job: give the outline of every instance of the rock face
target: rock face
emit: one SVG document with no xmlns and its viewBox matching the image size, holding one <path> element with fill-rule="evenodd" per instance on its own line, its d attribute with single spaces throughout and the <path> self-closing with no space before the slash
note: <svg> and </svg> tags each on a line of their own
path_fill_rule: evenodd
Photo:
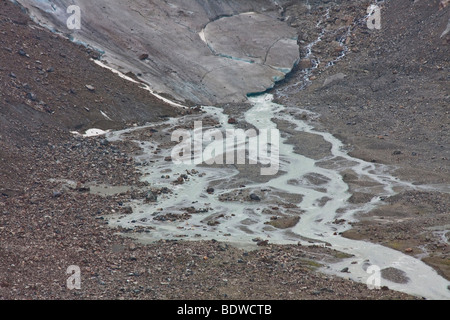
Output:
<svg viewBox="0 0 450 320">
<path fill-rule="evenodd" d="M 81 30 L 68 30 L 67 21 L 71 15 L 66 9 L 73 3 L 69 0 L 40 1 L 36 0 L 18 0 L 20 4 L 29 10 L 30 15 L 36 20 L 73 39 L 88 44 L 104 53 L 103 57 L 111 66 L 124 72 L 132 72 L 138 75 L 140 79 L 149 84 L 154 91 L 166 93 L 181 101 L 188 101 L 194 104 L 212 104 L 243 101 L 248 93 L 263 92 L 285 76 L 299 60 L 299 48 L 297 44 L 296 31 L 280 19 L 279 7 L 269 0 L 234 1 L 230 0 L 213 2 L 207 1 L 187 1 L 175 0 L 170 2 L 159 0 L 146 1 L 136 0 L 126 2 L 117 0 L 78 1 L 81 15 Z M 279 1 L 280 6 L 287 1 Z"/>
</svg>

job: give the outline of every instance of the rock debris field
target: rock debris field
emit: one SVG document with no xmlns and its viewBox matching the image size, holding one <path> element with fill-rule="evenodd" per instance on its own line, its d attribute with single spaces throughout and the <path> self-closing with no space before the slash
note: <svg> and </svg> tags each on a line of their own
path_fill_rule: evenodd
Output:
<svg viewBox="0 0 450 320">
<path fill-rule="evenodd" d="M 130 217 L 139 212 L 136 203 L 155 205 L 189 179 L 169 172 L 160 175 L 169 185 L 161 189 L 145 179 L 142 168 L 152 166 L 171 145 L 166 124 L 178 118 L 184 129 L 192 128 L 188 120 L 205 117 L 209 105 L 219 108 L 231 119 L 227 124 L 246 129 L 252 127 L 245 115 L 250 108 L 245 94 L 267 91 L 296 118 L 339 139 L 350 156 L 391 168 L 389 174 L 418 188 L 400 188 L 382 200 L 382 204 L 348 219 L 335 220 L 336 231 L 344 225 L 346 231 L 334 236 L 377 244 L 426 264 L 444 285 L 450 280 L 449 125 L 449 7 L 447 1 L 386 1 L 382 3 L 383 22 L 381 30 L 369 30 L 364 21 L 371 1 L 225 1 L 220 5 L 197 1 L 152 2 L 146 8 L 141 1 L 80 2 L 86 25 L 78 32 L 64 31 L 68 1 L 0 1 L 0 300 L 90 299 L 231 300 L 269 299 L 292 300 L 396 300 L 423 299 L 420 295 L 392 290 L 386 283 L 408 284 L 409 278 L 395 265 L 381 270 L 382 288 L 373 291 L 352 275 L 359 258 L 327 245 L 327 238 L 313 246 L 317 239 L 282 245 L 255 236 L 254 242 L 239 245 L 215 239 L 139 241 L 152 233 L 152 228 L 111 226 L 111 217 Z M 330 145 L 313 133 L 299 133 L 280 116 L 275 122 L 293 149 L 317 161 L 330 155 Z M 275 205 L 264 208 L 272 229 L 288 230 L 303 220 L 304 209 L 294 206 L 303 198 L 274 193 L 289 214 L 279 217 Z M 376 193 L 354 170 L 343 170 L 340 175 L 349 188 L 348 206 L 366 205 Z M 204 193 L 228 201 L 265 204 L 265 191 L 220 194 L 223 184 L 206 187 Z M 146 126 L 144 130 L 134 130 L 129 139 L 108 139 L 108 135 L 82 137 L 86 130 L 93 128 L 110 132 Z M 159 214 L 156 223 L 186 222 L 201 211 L 186 206 L 184 215 Z M 68 290 L 66 268 L 79 265 L 82 279 L 80 290 Z M 264 183 L 253 170 L 243 170 L 229 185 L 239 191 L 242 181 Z M 309 183 L 320 189 L 328 181 L 319 175 L 308 175 L 303 181 L 291 180 L 290 184 Z M 155 154 L 142 155 L 143 145 L 135 142 L 155 144 Z M 156 93 L 186 107 L 176 106 L 142 88 L 145 83 Z M 135 81 L 129 81 L 94 62 L 117 69 Z M 328 265 L 343 265 L 337 272 L 326 272 Z M 205 119 L 207 125 L 218 126 L 218 119 Z M 115 19 L 120 22 L 119 32 L 109 24 Z M 206 228 L 220 227 L 208 220 Z M 54 32 L 41 25 L 45 20 Z M 440 298 L 450 298 L 450 289 Z M 323 160 L 323 167 L 335 167 Z"/>
</svg>

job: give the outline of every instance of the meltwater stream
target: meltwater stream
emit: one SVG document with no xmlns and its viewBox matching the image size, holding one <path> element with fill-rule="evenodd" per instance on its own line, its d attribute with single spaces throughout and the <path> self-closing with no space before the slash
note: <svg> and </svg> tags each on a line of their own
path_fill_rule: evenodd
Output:
<svg viewBox="0 0 450 320">
<path fill-rule="evenodd" d="M 381 198 L 393 195 L 403 189 L 439 190 L 440 186 L 417 186 L 390 176 L 387 167 L 379 164 L 370 163 L 352 157 L 347 154 L 342 143 L 329 133 L 317 131 L 299 116 L 305 110 L 293 109 L 274 103 L 272 95 L 266 94 L 249 98 L 252 106 L 245 114 L 245 121 L 258 129 L 277 129 L 277 121 L 286 122 L 291 130 L 320 136 L 331 145 L 331 155 L 319 160 L 312 159 L 295 152 L 294 146 L 288 143 L 285 137 L 281 138 L 279 149 L 280 159 L 280 173 L 261 182 L 249 181 L 243 185 L 236 185 L 235 181 L 241 181 L 251 166 L 218 166 L 175 164 L 166 160 L 171 154 L 171 148 L 162 149 L 156 157 L 153 150 L 161 146 L 151 141 L 138 141 L 145 152 L 137 158 L 141 163 L 152 158 L 152 163 L 143 168 L 144 180 L 149 182 L 152 188 L 169 188 L 173 193 L 162 193 L 154 203 L 133 202 L 133 214 L 109 217 L 110 225 L 126 228 L 142 227 L 147 228 L 147 232 L 135 234 L 142 241 L 152 242 L 163 239 L 208 240 L 214 239 L 242 246 L 253 246 L 256 240 L 266 240 L 275 244 L 328 244 L 334 249 L 353 255 L 353 257 L 328 266 L 322 271 L 342 276 L 341 270 L 346 267 L 351 271 L 344 276 L 365 284 L 369 276 L 367 268 L 373 265 L 380 269 L 391 268 L 401 269 L 409 280 L 405 285 L 382 279 L 381 286 L 431 299 L 450 299 L 450 292 L 447 288 L 450 282 L 438 275 L 436 271 L 421 261 L 398 251 L 375 244 L 343 238 L 338 234 L 348 229 L 351 225 L 333 223 L 338 219 L 349 222 L 354 220 L 354 214 L 367 211 L 382 204 Z M 364 192 L 374 195 L 371 202 L 357 205 L 349 203 L 350 191 L 339 172 L 351 170 L 363 181 L 370 181 L 370 187 L 365 187 Z M 229 118 L 221 109 L 213 107 L 203 107 L 205 114 L 203 119 L 215 119 L 210 128 L 233 129 L 234 125 L 228 123 Z M 169 119 L 161 133 L 169 135 L 175 127 L 202 119 L 192 118 Z M 277 228 L 267 222 L 274 216 L 296 218 L 295 223 L 286 228 Z M 135 131 L 146 130 L 146 126 L 107 134 L 110 141 L 124 139 Z M 166 179 L 167 174 L 186 177 L 183 183 L 174 185 L 172 179 Z M 257 192 L 261 201 L 251 201 L 247 195 Z M 216 191 L 208 193 L 207 188 L 214 185 Z M 184 217 L 179 219 L 171 219 L 166 217 Z"/>
<path fill-rule="evenodd" d="M 449 282 L 440 276 L 430 267 L 419 260 L 392 249 L 371 243 L 343 238 L 339 234 L 349 228 L 349 224 L 335 224 L 336 219 L 351 222 L 356 213 L 368 211 L 382 204 L 381 197 L 390 196 L 403 189 L 417 189 L 450 192 L 442 186 L 416 186 L 411 183 L 400 181 L 390 175 L 387 167 L 350 157 L 345 151 L 341 142 L 330 134 L 317 131 L 299 116 L 305 110 L 293 109 L 274 103 L 270 94 L 249 98 L 253 107 L 245 113 L 245 121 L 259 129 L 276 129 L 278 120 L 287 123 L 292 130 L 319 136 L 332 146 L 330 155 L 323 159 L 315 160 L 295 152 L 295 148 L 285 138 L 280 141 L 280 174 L 264 180 L 250 179 L 243 184 L 239 184 L 246 175 L 253 176 L 248 166 L 175 165 L 166 159 L 171 153 L 171 148 L 162 148 L 158 154 L 153 153 L 161 146 L 156 142 L 135 139 L 144 150 L 137 160 L 148 165 L 141 167 L 144 178 L 154 188 L 166 188 L 172 192 L 159 194 L 156 202 L 146 203 L 137 200 L 132 203 L 133 215 L 107 217 L 111 225 L 127 228 L 139 227 L 148 228 L 146 233 L 134 233 L 143 241 L 156 241 L 162 239 L 206 240 L 213 239 L 241 245 L 254 245 L 254 239 L 266 240 L 276 244 L 328 244 L 334 249 L 353 255 L 352 258 L 328 266 L 322 271 L 341 276 L 344 267 L 351 271 L 344 276 L 365 283 L 370 275 L 366 271 L 369 266 L 376 266 L 380 269 L 391 268 L 401 269 L 409 280 L 406 284 L 399 284 L 383 279 L 381 284 L 395 290 L 431 299 L 450 299 Z M 373 200 L 361 205 L 350 204 L 349 186 L 342 179 L 342 171 L 352 171 L 362 181 L 371 182 L 362 191 L 373 195 Z M 106 134 L 111 141 L 133 138 L 133 133 L 157 126 L 162 133 L 170 135 L 175 127 L 199 120 L 189 117 L 168 120 L 161 129 L 161 123 Z M 204 106 L 205 117 L 214 117 L 222 130 L 233 129 L 222 109 Z M 329 17 L 328 9 L 317 25 L 321 30 L 317 39 L 306 47 L 306 58 L 312 58 L 312 48 L 320 42 L 327 31 L 324 23 Z M 287 227 L 280 228 L 268 223 L 273 216 L 292 219 Z M 291 85 L 301 89 L 308 80 L 312 70 L 306 70 L 301 82 Z M 173 185 L 173 176 L 186 176 L 182 184 Z M 344 43 L 345 35 L 339 43 L 343 48 L 342 55 L 335 60 L 330 65 L 344 56 L 347 51 Z M 262 201 L 249 201 L 249 194 L 258 194 Z M 157 97 L 179 107 L 184 107 L 159 96 Z M 312 69 L 317 69 L 319 61 L 314 60 Z M 348 36 L 352 26 L 342 30 Z M 216 192 L 206 192 L 212 184 Z M 135 81 L 117 72 L 121 76 L 131 81 Z M 155 95 L 149 86 L 144 87 Z M 201 39 L 207 42 L 202 32 Z M 102 66 L 114 70 L 97 61 Z M 170 219 L 177 216 L 182 218 Z"/>
</svg>

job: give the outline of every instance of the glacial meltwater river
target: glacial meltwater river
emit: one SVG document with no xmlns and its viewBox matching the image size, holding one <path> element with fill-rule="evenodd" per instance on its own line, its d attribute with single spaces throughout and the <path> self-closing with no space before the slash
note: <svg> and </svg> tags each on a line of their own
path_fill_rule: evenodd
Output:
<svg viewBox="0 0 450 320">
<path fill-rule="evenodd" d="M 354 221 L 355 213 L 367 211 L 383 203 L 382 198 L 391 196 L 404 189 L 449 192 L 442 186 L 418 186 L 391 176 L 387 166 L 367 162 L 349 156 L 341 142 L 329 133 L 316 131 L 311 124 L 299 117 L 305 110 L 293 109 L 274 103 L 271 93 L 248 98 L 252 106 L 245 114 L 245 121 L 258 129 L 277 129 L 277 121 L 288 123 L 289 129 L 320 136 L 331 145 L 331 154 L 323 159 L 315 160 L 299 154 L 282 134 L 279 147 L 279 173 L 260 182 L 250 180 L 244 185 L 237 186 L 232 183 L 236 177 L 244 175 L 251 165 L 241 166 L 214 166 L 187 164 L 176 165 L 163 159 L 171 155 L 171 149 L 162 150 L 155 160 L 154 151 L 159 144 L 149 141 L 137 141 L 144 151 L 137 161 L 154 160 L 142 169 L 144 180 L 149 182 L 151 187 L 158 188 L 166 187 L 174 192 L 161 195 L 155 203 L 132 202 L 133 214 L 108 217 L 110 225 L 126 228 L 144 227 L 151 231 L 135 234 L 138 239 L 145 242 L 151 242 L 163 239 L 206 240 L 214 239 L 242 246 L 255 246 L 255 239 L 266 240 L 275 244 L 328 244 L 334 249 L 354 256 L 349 259 L 326 266 L 324 272 L 342 276 L 342 268 L 349 268 L 344 277 L 365 283 L 371 275 L 366 270 L 373 265 L 380 270 L 391 267 L 402 270 L 409 281 L 403 285 L 382 279 L 380 284 L 395 290 L 432 299 L 450 299 L 449 282 L 443 278 L 433 269 L 418 259 L 387 247 L 363 241 L 351 240 L 338 235 L 351 227 L 348 223 L 339 224 L 333 223 L 338 219 L 349 222 Z M 349 187 L 343 180 L 341 172 L 353 170 L 360 180 L 370 182 L 364 191 L 373 195 L 373 199 L 365 204 L 351 204 L 348 200 L 350 196 Z M 213 107 L 203 107 L 204 117 L 215 118 L 220 125 L 213 126 L 222 130 L 233 129 L 234 125 L 228 123 L 229 116 L 221 109 Z M 277 216 L 300 217 L 299 222 L 288 228 L 276 228 L 268 224 L 270 209 L 276 206 Z M 186 212 L 186 208 L 196 208 L 190 218 L 173 221 L 156 217 L 167 214 L 181 215 Z M 184 183 L 175 186 L 163 176 L 169 172 L 173 176 L 190 173 Z M 193 119 L 179 118 L 167 120 L 165 133 L 170 134 L 176 126 Z M 122 139 L 130 132 L 145 129 L 145 127 L 110 133 L 106 136 L 112 141 Z M 251 201 L 244 196 L 253 193 L 261 194 L 261 201 Z M 237 195 L 233 201 L 225 201 L 223 195 Z M 216 186 L 214 193 L 208 193 L 207 188 L 212 185 Z M 316 182 L 306 177 L 317 177 Z M 292 206 L 279 205 L 289 202 Z M 208 224 L 211 220 L 218 223 Z"/>
</svg>

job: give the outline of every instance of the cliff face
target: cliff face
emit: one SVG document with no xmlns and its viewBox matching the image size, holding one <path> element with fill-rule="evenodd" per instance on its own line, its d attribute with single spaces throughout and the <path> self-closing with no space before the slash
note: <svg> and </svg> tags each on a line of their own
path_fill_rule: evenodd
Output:
<svg viewBox="0 0 450 320">
<path fill-rule="evenodd" d="M 166 93 L 181 101 L 193 102 L 195 104 L 211 104 L 243 101 L 247 93 L 261 92 L 273 86 L 274 82 L 283 78 L 294 66 L 299 58 L 299 48 L 297 44 L 295 30 L 287 25 L 280 16 L 282 10 L 280 6 L 283 2 L 267 1 L 174 1 L 170 3 L 161 0 L 145 1 L 140 0 L 128 1 L 78 1 L 81 20 L 80 29 L 71 31 L 66 25 L 71 13 L 66 10 L 74 2 L 65 0 L 48 1 L 20 0 L 19 3 L 26 8 L 35 20 L 78 41 L 86 43 L 105 52 L 103 57 L 110 65 L 127 73 L 131 71 L 157 91 Z M 234 52 L 227 54 L 213 50 L 210 45 L 219 42 L 225 47 L 238 48 L 245 56 L 235 59 Z M 208 29 L 207 42 L 199 36 L 202 29 L 211 23 L 220 27 Z M 245 17 L 239 14 L 253 12 Z"/>
</svg>

